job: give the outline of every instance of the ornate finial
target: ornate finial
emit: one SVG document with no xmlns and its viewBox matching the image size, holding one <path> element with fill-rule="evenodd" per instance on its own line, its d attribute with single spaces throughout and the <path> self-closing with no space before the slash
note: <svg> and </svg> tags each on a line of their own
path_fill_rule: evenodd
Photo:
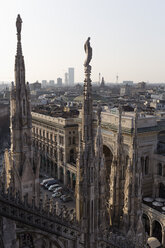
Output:
<svg viewBox="0 0 165 248">
<path fill-rule="evenodd" d="M 85 44 L 84 43 L 84 48 L 85 52 L 87 55 L 86 59 L 84 63 L 84 66 L 87 67 L 88 67 L 90 62 L 92 58 L 92 49 L 90 45 L 90 37 L 88 37 L 88 38 Z"/>
<path fill-rule="evenodd" d="M 19 14 L 18 14 L 16 22 L 17 34 L 19 35 L 21 33 L 22 21 L 22 20 Z"/>
</svg>

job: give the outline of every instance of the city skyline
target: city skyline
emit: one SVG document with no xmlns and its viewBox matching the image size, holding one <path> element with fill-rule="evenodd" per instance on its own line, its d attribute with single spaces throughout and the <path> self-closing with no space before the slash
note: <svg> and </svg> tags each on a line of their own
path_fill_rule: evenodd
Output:
<svg viewBox="0 0 165 248">
<path fill-rule="evenodd" d="M 83 82 L 84 78 L 83 73 L 83 68 L 84 56 L 82 48 L 87 37 L 90 35 L 94 53 L 92 64 L 92 81 L 96 82 L 99 78 L 99 72 L 105 78 L 105 82 L 115 82 L 117 74 L 119 77 L 118 81 L 131 80 L 135 82 L 144 81 L 152 83 L 165 82 L 164 68 L 165 62 L 165 41 L 164 22 L 165 24 L 164 10 L 165 4 L 163 0 L 156 2 L 152 0 L 141 1 L 133 1 L 128 0 L 124 1 L 119 0 L 115 1 L 97 1 L 91 0 L 77 1 L 73 0 L 69 1 L 54 1 L 50 0 L 48 5 L 46 1 L 23 1 L 17 0 L 12 3 L 8 1 L 1 3 L 0 17 L 1 33 L 1 41 L 0 52 L 1 56 L 0 69 L 0 81 L 14 81 L 13 67 L 13 63 L 15 56 L 15 51 L 16 39 L 13 22 L 14 23 L 19 12 L 23 20 L 22 43 L 25 58 L 26 70 L 26 81 L 33 82 L 37 80 L 63 78 L 68 67 L 75 67 L 75 82 Z"/>
</svg>

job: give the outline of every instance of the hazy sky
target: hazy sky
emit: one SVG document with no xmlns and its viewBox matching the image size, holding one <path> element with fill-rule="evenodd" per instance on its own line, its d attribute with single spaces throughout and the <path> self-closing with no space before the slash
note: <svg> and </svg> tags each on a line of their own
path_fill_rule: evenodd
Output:
<svg viewBox="0 0 165 248">
<path fill-rule="evenodd" d="M 0 81 L 10 81 L 14 80 L 14 64 L 16 49 L 16 33 L 15 20 L 19 12 L 23 20 L 22 33 L 22 44 L 25 61 L 26 71 L 26 81 L 33 82 L 37 80 L 47 79 L 48 80 L 52 79 L 56 80 L 57 76 L 62 78 L 68 67 L 75 67 L 75 81 L 84 81 L 83 64 L 85 58 L 84 47 L 84 43 L 89 35 L 91 38 L 91 45 L 93 49 L 92 70 L 92 80 L 97 82 L 99 73 L 100 72 L 107 82 L 115 82 L 117 73 L 118 73 L 120 82 L 124 80 L 159 82 L 165 81 L 165 0 L 0 0 Z"/>
</svg>

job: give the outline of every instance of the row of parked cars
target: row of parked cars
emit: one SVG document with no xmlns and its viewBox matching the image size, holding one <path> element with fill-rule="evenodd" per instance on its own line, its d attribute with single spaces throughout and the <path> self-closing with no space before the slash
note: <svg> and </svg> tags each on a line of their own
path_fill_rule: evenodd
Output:
<svg viewBox="0 0 165 248">
<path fill-rule="evenodd" d="M 64 191 L 62 187 L 59 185 L 59 181 L 58 180 L 53 178 L 48 178 L 50 179 L 45 179 L 39 184 L 42 186 L 46 189 L 52 192 L 53 192 L 52 197 L 55 198 L 60 197 L 60 199 L 64 202 L 68 202 L 73 200 L 71 196 L 63 194 L 63 190 Z"/>
</svg>

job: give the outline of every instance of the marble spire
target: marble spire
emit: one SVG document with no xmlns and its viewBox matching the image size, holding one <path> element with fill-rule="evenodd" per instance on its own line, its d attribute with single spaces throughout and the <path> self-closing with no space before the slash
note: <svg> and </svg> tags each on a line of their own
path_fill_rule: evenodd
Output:
<svg viewBox="0 0 165 248">
<path fill-rule="evenodd" d="M 22 54 L 21 36 L 22 23 L 22 20 L 20 16 L 21 15 L 18 15 L 16 21 L 17 38 L 17 50 L 15 58 L 15 83 L 19 88 L 21 83 L 25 85 L 25 71 L 24 58 Z"/>
</svg>

